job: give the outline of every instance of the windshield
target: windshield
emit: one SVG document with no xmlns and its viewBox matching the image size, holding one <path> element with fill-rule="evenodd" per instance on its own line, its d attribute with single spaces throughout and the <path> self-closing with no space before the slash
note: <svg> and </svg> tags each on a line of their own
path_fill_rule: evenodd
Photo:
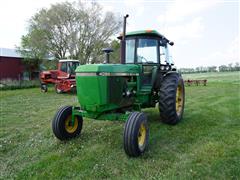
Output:
<svg viewBox="0 0 240 180">
<path fill-rule="evenodd" d="M 63 62 L 61 66 L 61 71 L 71 74 L 75 74 L 75 69 L 76 71 L 77 66 L 79 66 L 79 62 Z"/>
<path fill-rule="evenodd" d="M 126 63 L 135 63 L 133 62 L 140 63 L 158 63 L 158 55 L 157 57 L 158 51 L 158 40 L 154 39 L 151 39 L 144 38 L 140 39 L 130 39 L 126 40 Z M 138 48 L 136 50 L 135 52 L 135 48 Z M 137 43 L 137 47 L 136 46 Z M 136 52 L 136 56 L 135 54 Z"/>
<path fill-rule="evenodd" d="M 78 66 L 79 66 L 79 62 L 72 62 L 71 70 L 71 74 L 75 74 L 75 71 Z"/>
<path fill-rule="evenodd" d="M 139 39 L 137 50 L 137 62 L 140 63 L 157 63 L 158 61 L 157 55 L 157 51 L 158 41 L 153 39 Z"/>
</svg>

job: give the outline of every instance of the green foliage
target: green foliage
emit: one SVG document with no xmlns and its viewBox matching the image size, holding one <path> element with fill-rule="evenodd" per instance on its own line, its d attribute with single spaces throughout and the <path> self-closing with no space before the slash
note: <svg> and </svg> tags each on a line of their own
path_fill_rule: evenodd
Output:
<svg viewBox="0 0 240 180">
<path fill-rule="evenodd" d="M 46 57 L 47 51 L 46 47 L 45 46 L 45 40 L 43 37 L 43 31 L 36 29 L 31 30 L 28 35 L 22 36 L 21 41 L 21 46 L 19 47 L 17 47 L 17 51 L 24 57 L 23 62 L 27 71 L 31 72 L 35 70 L 39 70 L 40 64 L 41 64 L 43 59 Z"/>
<path fill-rule="evenodd" d="M 43 60 L 40 67 L 40 70 L 52 70 L 57 69 L 58 60 Z"/>
<path fill-rule="evenodd" d="M 186 103 L 183 121 L 174 127 L 160 123 L 158 110 L 154 108 L 143 110 L 148 116 L 150 128 L 150 144 L 149 149 L 141 158 L 128 158 L 123 151 L 122 138 L 124 124 L 121 122 L 95 121 L 88 119 L 84 119 L 82 133 L 80 137 L 67 142 L 60 142 L 54 136 L 51 129 L 51 121 L 57 109 L 64 105 L 79 105 L 75 95 L 63 94 L 56 94 L 51 87 L 48 93 L 41 93 L 39 88 L 22 90 L 4 91 L 0 94 L 1 109 L 0 144 L 1 170 L 0 179 L 239 179 L 240 175 L 240 146 L 239 142 L 240 136 L 239 125 L 240 109 L 239 105 L 240 99 L 239 72 L 230 73 L 211 73 L 197 74 L 184 76 L 184 78 L 207 78 L 210 82 L 205 86 L 194 86 L 186 87 Z"/>
<path fill-rule="evenodd" d="M 54 57 L 57 59 L 63 59 L 68 57 L 74 59 L 79 59 L 82 64 L 89 62 L 93 63 L 99 61 L 99 54 L 101 54 L 101 49 L 109 42 L 109 38 L 118 32 L 121 25 L 121 22 L 118 17 L 111 12 L 104 13 L 101 6 L 95 2 L 90 3 L 78 1 L 80 2 L 66 2 L 54 4 L 49 8 L 42 9 L 33 16 L 29 21 L 28 34 L 22 37 L 21 47 L 19 49 L 24 57 L 31 57 L 34 59 L 42 59 L 48 57 Z"/>
<path fill-rule="evenodd" d="M 110 43 L 110 47 L 114 50 L 113 51 L 110 55 L 110 63 L 120 63 L 120 42 L 118 40 L 114 40 Z"/>
</svg>

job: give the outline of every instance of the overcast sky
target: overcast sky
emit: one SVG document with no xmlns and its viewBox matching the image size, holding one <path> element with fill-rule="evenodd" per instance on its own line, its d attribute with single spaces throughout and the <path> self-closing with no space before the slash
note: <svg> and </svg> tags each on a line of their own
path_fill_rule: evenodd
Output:
<svg viewBox="0 0 240 180">
<path fill-rule="evenodd" d="M 145 1 L 137 0 L 128 0 L 104 1 L 98 0 L 105 11 L 112 11 L 123 15 L 127 13 L 131 16 L 128 19 L 127 31 L 147 29 L 155 29 L 165 36 L 176 43 L 170 50 L 174 61 L 178 67 L 190 67 L 216 65 L 226 64 L 240 62 L 240 52 L 239 29 L 240 23 L 239 0 L 218 1 L 212 0 L 175 0 L 169 1 L 164 0 L 160 1 L 154 0 Z M 0 47 L 11 48 L 19 46 L 21 36 L 27 33 L 27 23 L 31 16 L 43 7 L 49 7 L 53 3 L 65 1 L 66 0 L 1 0 L 0 5 Z"/>
</svg>

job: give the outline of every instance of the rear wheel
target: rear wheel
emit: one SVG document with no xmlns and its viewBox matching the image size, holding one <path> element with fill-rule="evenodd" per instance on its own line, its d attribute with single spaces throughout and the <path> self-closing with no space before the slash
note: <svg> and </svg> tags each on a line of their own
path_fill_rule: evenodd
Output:
<svg viewBox="0 0 240 180">
<path fill-rule="evenodd" d="M 165 76 L 161 84 L 160 89 L 159 109 L 162 122 L 173 125 L 178 123 L 182 118 L 184 110 L 185 92 L 184 86 L 184 82 L 181 76 L 177 73 L 170 73 Z"/>
<path fill-rule="evenodd" d="M 73 138 L 79 135 L 81 132 L 83 120 L 81 116 L 75 116 L 74 123 L 72 123 L 72 106 L 66 106 L 61 108 L 60 108 L 55 115 L 55 116 L 52 122 L 52 129 L 54 134 L 57 138 L 61 140 L 65 140 Z"/>
<path fill-rule="evenodd" d="M 124 149 L 127 155 L 131 157 L 136 157 L 141 155 L 146 149 L 148 145 L 149 137 L 149 130 L 147 122 L 147 118 L 145 114 L 143 113 L 138 112 L 134 112 L 130 114 L 128 119 L 126 123 L 125 124 L 124 133 L 123 138 L 124 136 Z"/>
</svg>

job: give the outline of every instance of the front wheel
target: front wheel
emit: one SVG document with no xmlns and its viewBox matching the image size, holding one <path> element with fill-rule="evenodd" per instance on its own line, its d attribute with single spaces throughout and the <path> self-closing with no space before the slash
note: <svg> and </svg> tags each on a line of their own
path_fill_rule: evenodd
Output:
<svg viewBox="0 0 240 180">
<path fill-rule="evenodd" d="M 55 91 L 57 94 L 61 94 L 63 92 L 61 88 L 61 84 L 60 83 L 56 83 L 58 84 L 55 84 Z"/>
<path fill-rule="evenodd" d="M 124 140 L 124 149 L 127 155 L 131 157 L 136 157 L 141 155 L 147 148 L 149 140 L 149 130 L 147 122 L 147 118 L 145 114 L 140 112 L 132 112 L 129 116 L 124 128 L 124 136 L 123 134 Z"/>
<path fill-rule="evenodd" d="M 44 93 L 48 91 L 48 89 L 47 84 L 41 84 L 41 92 L 45 92 Z"/>
<path fill-rule="evenodd" d="M 61 107 L 56 113 L 52 122 L 52 129 L 55 136 L 60 140 L 67 140 L 73 138 L 77 136 L 81 133 L 82 128 L 83 120 L 81 116 L 75 116 L 74 120 L 74 124 L 72 121 L 72 106 L 64 106 L 66 107 Z"/>
<path fill-rule="evenodd" d="M 159 107 L 160 115 L 162 122 L 169 124 L 174 125 L 181 121 L 183 115 L 184 109 L 185 95 L 184 82 L 181 76 L 177 73 L 169 73 L 164 77 L 160 87 L 160 92 Z"/>
</svg>

